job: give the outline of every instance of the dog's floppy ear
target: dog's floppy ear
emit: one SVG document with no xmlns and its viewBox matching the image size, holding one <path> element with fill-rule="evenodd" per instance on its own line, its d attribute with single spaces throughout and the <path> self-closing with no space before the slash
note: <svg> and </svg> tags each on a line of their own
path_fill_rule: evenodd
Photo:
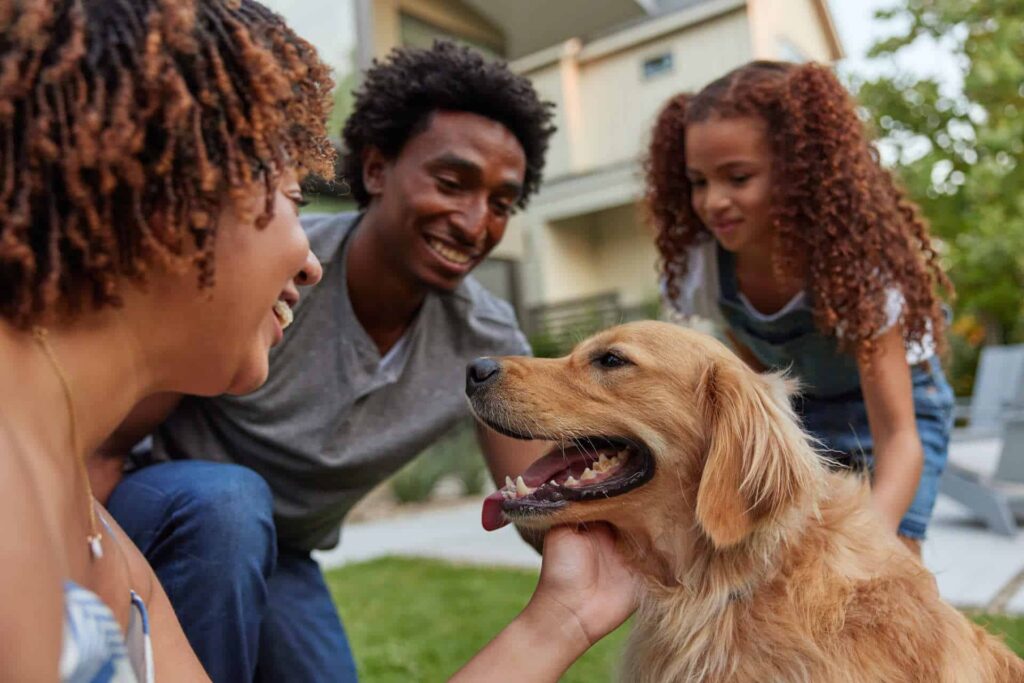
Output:
<svg viewBox="0 0 1024 683">
<path fill-rule="evenodd" d="M 805 490 L 814 474 L 813 464 L 809 461 L 806 440 L 791 416 L 785 387 L 771 384 L 781 382 L 781 377 L 764 376 L 714 360 L 704 372 L 697 388 L 698 400 L 708 432 L 707 456 L 699 486 L 695 518 L 716 547 L 726 548 L 737 544 L 749 535 L 759 520 L 775 516 L 794 502 L 801 491 Z"/>
</svg>

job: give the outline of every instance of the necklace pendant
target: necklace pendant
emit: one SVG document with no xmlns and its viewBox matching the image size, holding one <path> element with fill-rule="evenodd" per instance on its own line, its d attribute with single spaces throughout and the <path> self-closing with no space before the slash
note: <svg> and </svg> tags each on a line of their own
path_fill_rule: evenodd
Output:
<svg viewBox="0 0 1024 683">
<path fill-rule="evenodd" d="M 98 534 L 87 537 L 91 555 L 93 560 L 100 560 L 103 556 L 103 551 L 101 543 L 102 537 Z"/>
</svg>

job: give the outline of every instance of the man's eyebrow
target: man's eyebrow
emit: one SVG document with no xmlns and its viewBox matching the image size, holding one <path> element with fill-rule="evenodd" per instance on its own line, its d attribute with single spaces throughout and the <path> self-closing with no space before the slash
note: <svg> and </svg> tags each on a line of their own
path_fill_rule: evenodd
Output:
<svg viewBox="0 0 1024 683">
<path fill-rule="evenodd" d="M 499 186 L 498 191 L 502 192 L 514 197 L 519 198 L 523 191 L 523 186 L 521 183 L 510 181 L 506 181 Z"/>
<path fill-rule="evenodd" d="M 427 166 L 436 167 L 445 167 L 460 171 L 478 174 L 482 174 L 482 169 L 479 164 L 453 153 L 449 152 L 430 160 Z"/>
<path fill-rule="evenodd" d="M 453 153 L 448 152 L 427 162 L 427 167 L 438 168 L 446 168 L 470 174 L 476 177 L 482 176 L 483 170 L 477 163 Z M 499 186 L 498 190 L 513 196 L 519 197 L 523 191 L 523 187 L 522 183 L 511 181 L 505 181 Z"/>
</svg>

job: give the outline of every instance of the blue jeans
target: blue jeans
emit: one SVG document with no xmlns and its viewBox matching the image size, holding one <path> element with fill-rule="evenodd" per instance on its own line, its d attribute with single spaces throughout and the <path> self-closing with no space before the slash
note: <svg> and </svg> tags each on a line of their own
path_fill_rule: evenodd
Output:
<svg viewBox="0 0 1024 683">
<path fill-rule="evenodd" d="M 126 476 L 109 498 L 108 509 L 152 565 L 196 654 L 215 683 L 356 681 L 356 671 L 345 633 L 320 570 L 308 552 L 295 552 L 277 549 L 270 489 L 257 473 L 236 465 L 185 460 L 149 465 Z"/>
<path fill-rule="evenodd" d="M 917 432 L 922 444 L 924 460 L 920 482 L 910 507 L 899 525 L 899 534 L 917 540 L 924 539 L 938 493 L 940 480 L 947 460 L 949 440 L 953 419 L 954 395 L 937 360 L 933 358 L 930 362 L 914 366 L 911 373 L 913 399 Z M 828 450 L 828 456 L 842 466 L 858 469 L 873 469 L 873 442 L 868 421 L 866 406 L 859 391 L 855 395 L 826 399 L 811 397 L 796 398 L 795 404 L 807 430 L 821 441 Z"/>
</svg>

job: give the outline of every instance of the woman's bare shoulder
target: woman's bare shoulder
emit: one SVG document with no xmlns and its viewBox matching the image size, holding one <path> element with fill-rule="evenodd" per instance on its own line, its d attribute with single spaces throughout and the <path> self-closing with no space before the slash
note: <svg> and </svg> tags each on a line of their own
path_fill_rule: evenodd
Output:
<svg viewBox="0 0 1024 683">
<path fill-rule="evenodd" d="M 12 431 L 0 419 L 0 557 L 4 559 L 0 566 L 0 640 L 5 646 L 0 649 L 0 670 L 12 680 L 56 680 L 62 637 L 63 611 L 62 563 L 58 544 L 47 522 L 44 503 L 46 494 L 33 476 L 26 459 L 32 456 L 20 445 Z"/>
</svg>

